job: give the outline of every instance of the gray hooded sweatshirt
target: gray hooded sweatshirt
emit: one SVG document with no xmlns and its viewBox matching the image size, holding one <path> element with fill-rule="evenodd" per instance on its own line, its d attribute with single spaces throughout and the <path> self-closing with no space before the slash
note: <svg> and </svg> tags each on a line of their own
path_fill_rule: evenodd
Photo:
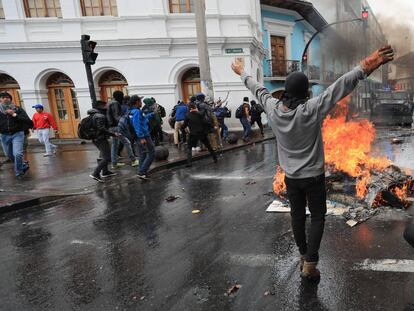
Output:
<svg viewBox="0 0 414 311">
<path fill-rule="evenodd" d="M 341 77 L 324 91 L 322 94 L 309 100 L 303 104 L 292 110 L 285 107 L 282 102 L 272 97 L 268 90 L 245 72 L 242 73 L 241 78 L 247 88 L 251 91 L 265 111 L 270 125 L 276 137 L 278 150 L 279 162 L 287 177 L 297 179 L 313 177 L 318 176 L 324 173 L 324 149 L 321 128 L 324 119 L 339 100 L 350 94 L 355 88 L 360 80 L 363 80 L 366 76 L 359 65 L 352 70 Z"/>
</svg>

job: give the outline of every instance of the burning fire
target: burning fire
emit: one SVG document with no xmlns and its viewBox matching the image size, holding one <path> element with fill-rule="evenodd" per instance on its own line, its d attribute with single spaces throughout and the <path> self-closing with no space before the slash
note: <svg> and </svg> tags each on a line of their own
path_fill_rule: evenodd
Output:
<svg viewBox="0 0 414 311">
<path fill-rule="evenodd" d="M 325 152 L 325 161 L 332 172 L 339 171 L 346 173 L 351 176 L 357 178 L 356 190 L 358 198 L 364 198 L 367 192 L 367 186 L 370 182 L 371 170 L 383 170 L 391 164 L 391 161 L 384 157 L 374 157 L 370 156 L 371 148 L 375 138 L 375 129 L 372 123 L 365 119 L 356 121 L 347 119 L 349 109 L 348 105 L 351 97 L 350 95 L 341 100 L 331 114 L 324 121 L 322 130 Z M 286 188 L 284 181 L 284 174 L 278 167 L 274 180 L 273 188 L 276 194 L 281 195 Z M 395 192 L 400 198 L 407 194 L 407 188 L 396 188 Z"/>
<path fill-rule="evenodd" d="M 285 178 L 285 174 L 280 167 L 281 166 L 277 166 L 276 174 L 274 178 L 273 187 L 274 192 L 277 194 L 278 194 L 279 197 L 284 198 L 284 194 L 286 191 Z"/>
</svg>

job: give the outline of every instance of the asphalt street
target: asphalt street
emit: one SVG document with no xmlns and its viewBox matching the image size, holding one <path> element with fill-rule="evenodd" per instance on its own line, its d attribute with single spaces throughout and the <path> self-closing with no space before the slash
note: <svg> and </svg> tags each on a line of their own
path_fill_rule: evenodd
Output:
<svg viewBox="0 0 414 311">
<path fill-rule="evenodd" d="M 134 180 L 99 186 L 94 194 L 71 197 L 48 205 L 0 216 L 0 310 L 284 310 L 414 310 L 414 270 L 410 270 L 414 252 L 402 238 L 403 227 L 411 221 L 406 211 L 390 211 L 350 229 L 341 217 L 328 216 L 320 257 L 321 283 L 317 285 L 302 283 L 299 276 L 298 255 L 291 232 L 289 214 L 265 213 L 266 208 L 272 201 L 272 180 L 275 170 L 275 147 L 272 141 L 223 155 L 216 166 L 210 158 L 199 162 L 191 168 L 179 168 L 154 174 L 149 181 Z M 405 268 L 388 271 L 386 259 L 399 260 Z M 366 264 L 368 259 L 382 262 L 376 269 Z M 405 137 L 408 151 L 412 148 L 411 137 Z M 172 195 L 179 196 L 174 202 L 167 202 L 166 198 Z M 398 154 L 398 161 L 405 155 Z M 406 166 L 412 158 L 407 157 Z"/>
</svg>

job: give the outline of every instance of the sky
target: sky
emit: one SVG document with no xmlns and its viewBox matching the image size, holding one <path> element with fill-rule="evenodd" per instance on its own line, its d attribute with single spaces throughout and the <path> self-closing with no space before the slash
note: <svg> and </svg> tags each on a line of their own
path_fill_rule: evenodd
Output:
<svg viewBox="0 0 414 311">
<path fill-rule="evenodd" d="M 401 55 L 414 50 L 414 42 L 413 38 L 414 28 L 414 0 L 368 0 L 369 3 L 373 12 L 376 16 L 390 44 L 396 47 L 397 54 Z"/>
<path fill-rule="evenodd" d="M 413 17 L 414 13 L 414 0 L 368 0 L 369 3 L 374 13 L 374 14 L 382 16 L 389 17 L 397 21 L 401 21 L 403 20 L 411 24 L 414 28 L 414 21 Z"/>
</svg>

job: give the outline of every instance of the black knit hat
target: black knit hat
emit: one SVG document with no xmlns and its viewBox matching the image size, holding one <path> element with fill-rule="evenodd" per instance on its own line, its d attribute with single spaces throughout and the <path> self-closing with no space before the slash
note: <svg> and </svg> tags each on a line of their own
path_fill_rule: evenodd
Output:
<svg viewBox="0 0 414 311">
<path fill-rule="evenodd" d="M 248 97 L 244 97 L 243 99 L 243 103 L 247 103 L 248 105 L 249 101 L 249 98 Z"/>
<path fill-rule="evenodd" d="M 123 102 L 124 95 L 122 91 L 116 90 L 118 91 L 114 91 L 113 93 L 113 97 L 112 95 L 113 99 L 114 99 L 120 103 L 122 104 Z"/>
<path fill-rule="evenodd" d="M 308 78 L 304 73 L 300 72 L 294 72 L 290 74 L 289 74 L 285 82 L 285 93 L 292 98 L 303 99 L 307 98 L 309 93 L 309 82 Z"/>
</svg>

